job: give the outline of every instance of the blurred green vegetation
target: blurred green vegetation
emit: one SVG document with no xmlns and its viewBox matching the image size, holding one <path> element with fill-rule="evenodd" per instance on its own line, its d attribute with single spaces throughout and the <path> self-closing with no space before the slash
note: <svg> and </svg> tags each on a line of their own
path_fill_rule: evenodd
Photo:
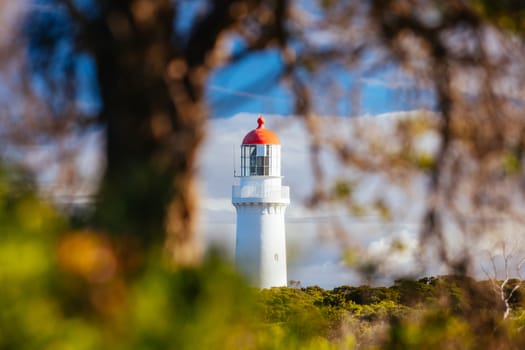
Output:
<svg viewBox="0 0 525 350">
<path fill-rule="evenodd" d="M 197 268 L 175 268 L 164 259 L 160 246 L 138 246 L 92 229 L 71 229 L 66 216 L 38 198 L 30 185 L 4 168 L 0 173 L 0 314 L 0 349 L 203 349 L 304 348 L 321 349 L 331 346 L 320 327 L 310 322 L 310 315 L 317 309 L 298 310 L 293 324 L 289 318 L 286 323 L 264 321 L 265 310 L 260 307 L 258 291 L 247 285 L 219 255 L 213 253 Z M 288 308 L 296 299 L 291 299 L 283 304 Z"/>
<path fill-rule="evenodd" d="M 502 0 L 498 1 L 488 0 L 473 0 L 472 3 L 476 11 L 483 17 L 488 19 L 501 28 L 515 32 L 519 34 L 523 34 L 525 27 L 525 5 L 522 1 L 510 0 Z"/>
<path fill-rule="evenodd" d="M 91 228 L 72 228 L 68 217 L 37 197 L 30 182 L 16 170 L 3 167 L 0 175 L 0 349 L 313 349 L 389 348 L 393 349 L 494 348 L 523 348 L 525 340 L 522 330 L 525 323 L 522 292 L 518 291 L 511 301 L 513 312 L 511 320 L 502 321 L 503 305 L 487 283 L 460 276 L 429 277 L 418 280 L 399 280 L 391 287 L 343 286 L 329 290 L 314 286 L 303 288 L 276 288 L 260 290 L 248 286 L 218 254 L 211 253 L 201 266 L 193 268 L 175 268 L 164 259 L 161 247 L 153 245 L 148 247 L 122 241 Z"/>
</svg>

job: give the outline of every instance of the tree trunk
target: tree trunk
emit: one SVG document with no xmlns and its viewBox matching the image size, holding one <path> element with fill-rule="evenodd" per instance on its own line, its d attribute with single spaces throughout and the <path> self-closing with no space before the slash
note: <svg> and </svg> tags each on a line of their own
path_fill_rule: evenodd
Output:
<svg viewBox="0 0 525 350">
<path fill-rule="evenodd" d="M 196 72 L 185 72 L 186 63 L 174 49 L 173 26 L 175 13 L 170 0 L 159 0 L 146 2 L 116 1 L 108 2 L 103 9 L 102 23 L 95 23 L 88 33 L 96 33 L 91 47 L 97 64 L 99 84 L 103 107 L 101 118 L 106 128 L 106 168 L 99 193 L 96 219 L 102 227 L 114 233 L 136 240 L 141 244 L 153 244 L 166 236 L 166 249 L 176 262 L 189 265 L 197 261 L 200 256 L 195 234 L 196 197 L 194 180 L 196 153 L 203 137 L 205 116 L 201 104 L 202 84 L 193 84 L 196 78 L 188 76 Z M 143 4 L 144 9 L 136 4 Z"/>
</svg>

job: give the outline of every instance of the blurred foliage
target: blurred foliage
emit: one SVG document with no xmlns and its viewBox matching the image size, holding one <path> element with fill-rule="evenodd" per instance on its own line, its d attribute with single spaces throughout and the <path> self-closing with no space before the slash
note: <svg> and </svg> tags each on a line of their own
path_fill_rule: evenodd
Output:
<svg viewBox="0 0 525 350">
<path fill-rule="evenodd" d="M 522 1 L 510 0 L 497 1 L 487 0 L 473 0 L 474 7 L 479 11 L 481 15 L 490 20 L 498 26 L 504 29 L 513 31 L 522 34 L 525 29 L 525 5 Z"/>
<path fill-rule="evenodd" d="M 521 162 L 520 155 L 515 153 L 507 152 L 509 153 L 504 154 L 503 159 L 503 167 L 507 173 L 512 174 L 510 175 L 515 175 L 519 174 L 521 167 Z"/>
<path fill-rule="evenodd" d="M 323 140 L 346 166 L 407 182 L 412 171 L 429 175 L 427 196 L 433 199 L 424 216 L 423 229 L 443 241 L 440 218 L 457 204 L 456 214 L 472 214 L 463 203 L 463 184 L 474 183 L 471 198 L 484 198 L 487 208 L 506 210 L 515 198 L 515 185 L 504 189 L 508 203 L 495 191 L 506 174 L 520 179 L 524 123 L 519 97 L 501 90 L 502 83 L 522 92 L 523 3 L 519 1 L 391 1 L 345 2 L 320 0 L 319 15 L 311 16 L 285 1 L 207 1 L 186 34 L 173 25 L 183 13 L 180 1 L 82 1 L 31 1 L 37 9 L 28 19 L 20 36 L 13 35 L 23 54 L 5 45 L 9 63 L 24 61 L 22 76 L 39 87 L 15 86 L 8 81 L 3 96 L 14 108 L 3 109 L 2 132 L 24 147 L 47 140 L 67 140 L 71 130 L 86 130 L 93 126 L 105 128 L 106 165 L 96 209 L 97 227 L 72 228 L 69 217 L 36 196 L 30 179 L 18 170 L 0 168 L 0 349 L 157 348 L 161 349 L 260 348 L 398 348 L 525 348 L 522 294 L 513 295 L 511 319 L 502 321 L 503 305 L 487 283 L 456 276 L 397 281 L 393 287 L 345 286 L 329 291 L 314 286 L 300 289 L 278 288 L 260 291 L 250 288 L 219 256 L 211 254 L 201 265 L 190 268 L 173 268 L 176 258 L 190 264 L 200 260 L 195 241 L 196 196 L 194 190 L 196 156 L 205 132 L 205 84 L 212 69 L 256 51 L 277 48 L 285 63 L 276 76 L 290 83 L 297 114 L 304 115 L 313 150 Z M 434 125 L 423 118 L 405 118 L 397 125 L 395 139 L 368 132 L 359 137 L 322 137 L 322 129 L 314 117 L 323 101 L 320 92 L 336 90 L 327 81 L 344 81 L 343 70 L 373 71 L 393 63 L 434 97 L 441 122 Z M 356 201 L 356 182 L 340 179 L 326 197 L 321 189 L 315 193 L 344 205 L 354 214 L 365 214 L 368 209 Z M 81 70 L 92 71 L 94 108 L 87 112 L 78 106 Z M 227 33 L 238 36 L 246 50 L 235 54 L 219 45 Z M 355 264 L 365 276 L 373 275 L 378 266 L 348 255 L 346 260 Z M 393 216 L 387 200 L 378 198 L 371 208 L 386 220 Z M 438 149 L 425 149 L 424 135 L 433 130 L 438 137 Z M 313 161 L 315 175 L 321 184 L 322 173 L 319 161 Z M 172 261 L 164 261 L 160 240 L 171 253 Z M 498 27 L 512 35 L 486 37 Z M 465 81 L 477 81 L 472 92 L 465 94 Z M 320 45 L 314 39 L 317 31 L 327 41 Z M 336 107 L 336 93 L 325 96 Z M 394 242 L 393 251 L 403 249 L 402 242 Z M 90 69 L 81 68 L 81 60 L 89 61 Z M 439 198 L 448 205 L 437 208 Z"/>
<path fill-rule="evenodd" d="M 314 323 L 312 316 L 320 313 L 314 305 L 305 309 L 306 304 L 296 304 L 296 298 L 286 299 L 285 295 L 279 298 L 288 308 L 293 302 L 295 312 L 278 310 L 276 299 L 275 315 L 286 313 L 289 317 L 280 322 L 268 322 L 269 315 L 260 305 L 260 295 L 245 283 L 222 258 L 212 253 L 199 268 L 175 268 L 163 260 L 160 247 L 130 247 L 110 236 L 92 229 L 69 230 L 67 218 L 50 205 L 38 199 L 33 192 L 24 189 L 16 183 L 20 177 L 13 177 L 4 170 L 0 174 L 0 282 L 0 349 L 93 349 L 98 348 L 131 349 L 193 349 L 308 348 L 317 349 L 328 348 L 330 344 L 323 336 L 324 322 Z M 296 290 L 284 289 L 292 295 Z"/>
<path fill-rule="evenodd" d="M 398 280 L 392 287 L 342 286 L 329 291 L 319 287 L 255 289 L 246 284 L 220 255 L 211 253 L 199 267 L 177 268 L 162 258 L 161 246 L 137 246 L 93 229 L 72 229 L 66 215 L 37 197 L 28 178 L 4 167 L 0 172 L 0 282 L 0 349 L 86 349 L 103 348 L 126 349 L 325 349 L 354 348 L 431 349 L 454 348 L 521 348 L 525 343 L 525 337 L 522 332 L 525 311 L 522 294 L 518 293 L 511 299 L 512 315 L 507 321 L 502 320 L 503 305 L 488 283 L 458 276 L 429 277 L 418 280 Z M 511 281 L 510 288 L 519 281 Z"/>
</svg>

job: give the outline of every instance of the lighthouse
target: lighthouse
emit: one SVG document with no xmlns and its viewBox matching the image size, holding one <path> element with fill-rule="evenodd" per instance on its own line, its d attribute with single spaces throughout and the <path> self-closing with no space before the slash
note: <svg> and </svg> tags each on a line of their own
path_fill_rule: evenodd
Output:
<svg viewBox="0 0 525 350">
<path fill-rule="evenodd" d="M 286 242 L 285 235 L 285 211 L 290 202 L 289 187 L 282 186 L 281 165 L 281 146 L 278 137 L 271 131 L 265 128 L 265 119 L 260 115 L 257 121 L 258 127 L 247 134 L 242 141 L 241 150 L 241 166 L 239 180 L 239 184 L 232 187 L 232 202 L 236 209 L 237 215 L 235 256 L 237 269 L 242 273 L 255 285 L 264 288 L 287 286 Z"/>
</svg>

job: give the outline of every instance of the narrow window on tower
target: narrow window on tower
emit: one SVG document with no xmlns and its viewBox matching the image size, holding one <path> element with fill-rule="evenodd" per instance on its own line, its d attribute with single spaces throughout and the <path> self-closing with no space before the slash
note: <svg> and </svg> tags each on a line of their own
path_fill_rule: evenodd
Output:
<svg viewBox="0 0 525 350">
<path fill-rule="evenodd" d="M 263 167 L 264 157 L 262 156 L 257 156 L 256 160 L 257 164 L 257 174 L 255 175 L 264 175 L 264 165 Z"/>
<path fill-rule="evenodd" d="M 250 175 L 256 175 L 256 147 L 257 146 L 254 145 L 250 146 Z"/>
<path fill-rule="evenodd" d="M 256 150 L 254 160 L 255 164 L 255 168 L 251 175 L 255 175 L 259 176 L 264 175 L 264 161 L 265 149 L 265 145 L 256 145 Z"/>
<path fill-rule="evenodd" d="M 241 146 L 241 176 L 246 176 L 247 174 L 246 170 L 247 162 L 247 147 L 245 146 Z"/>
<path fill-rule="evenodd" d="M 255 171 L 255 160 L 252 160 L 252 156 L 255 157 L 255 146 L 253 145 L 243 145 L 241 148 L 241 176 L 248 176 L 253 175 L 252 172 Z"/>
</svg>

